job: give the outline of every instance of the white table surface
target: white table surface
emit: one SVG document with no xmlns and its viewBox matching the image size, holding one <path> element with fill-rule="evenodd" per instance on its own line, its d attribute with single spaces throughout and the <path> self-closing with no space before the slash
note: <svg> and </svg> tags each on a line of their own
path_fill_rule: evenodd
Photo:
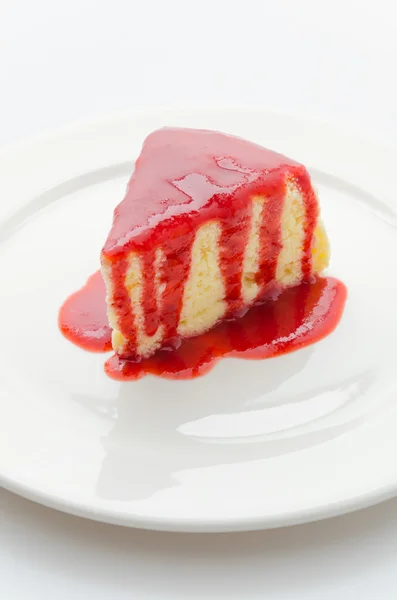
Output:
<svg viewBox="0 0 397 600">
<path fill-rule="evenodd" d="M 201 104 L 261 104 L 278 110 L 319 117 L 345 124 L 395 143 L 397 139 L 397 30 L 392 0 L 311 0 L 203 0 L 196 2 L 185 0 L 0 0 L 0 146 L 72 121 L 142 106 Z M 91 522 L 55 512 L 0 490 L 0 598 L 54 600 L 148 598 L 229 598 L 338 599 L 395 599 L 397 595 L 397 500 L 333 520 L 269 532 L 215 535 L 179 535 L 129 530 Z"/>
</svg>

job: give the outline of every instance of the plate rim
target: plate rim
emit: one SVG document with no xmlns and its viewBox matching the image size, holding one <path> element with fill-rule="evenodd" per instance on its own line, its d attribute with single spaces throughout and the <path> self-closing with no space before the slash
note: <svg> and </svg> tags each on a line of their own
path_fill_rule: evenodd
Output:
<svg viewBox="0 0 397 600">
<path fill-rule="evenodd" d="M 287 516 L 266 518 L 250 517 L 226 518 L 222 519 L 218 517 L 214 519 L 208 518 L 204 521 L 192 519 L 178 519 L 167 517 L 157 517 L 142 515 L 131 515 L 131 513 L 110 511 L 102 509 L 95 511 L 83 502 L 71 503 L 46 492 L 37 493 L 33 488 L 19 482 L 12 481 L 0 473 L 0 482 L 6 490 L 33 502 L 54 510 L 77 517 L 93 521 L 135 529 L 141 529 L 174 533 L 225 533 L 259 531 L 300 525 L 333 518 L 368 508 L 394 498 L 397 493 L 397 483 L 373 491 L 355 498 L 349 498 L 329 505 L 289 512 Z"/>
</svg>

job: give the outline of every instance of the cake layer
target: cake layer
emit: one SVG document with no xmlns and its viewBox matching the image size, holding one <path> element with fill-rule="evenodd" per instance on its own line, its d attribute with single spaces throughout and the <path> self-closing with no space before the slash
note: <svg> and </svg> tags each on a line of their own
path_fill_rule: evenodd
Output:
<svg viewBox="0 0 397 600">
<path fill-rule="evenodd" d="M 191 130 L 165 129 L 154 133 L 147 138 L 128 187 L 126 198 L 115 211 L 114 224 L 102 253 L 102 272 L 106 284 L 109 321 L 113 330 L 112 339 L 113 347 L 120 356 L 132 359 L 149 356 L 162 346 L 175 346 L 180 338 L 197 335 L 211 328 L 221 319 L 242 314 L 254 303 L 273 296 L 286 287 L 295 285 L 322 271 L 328 264 L 329 251 L 327 238 L 319 218 L 318 203 L 307 172 L 303 166 L 282 156 L 240 139 L 214 132 Z"/>
</svg>

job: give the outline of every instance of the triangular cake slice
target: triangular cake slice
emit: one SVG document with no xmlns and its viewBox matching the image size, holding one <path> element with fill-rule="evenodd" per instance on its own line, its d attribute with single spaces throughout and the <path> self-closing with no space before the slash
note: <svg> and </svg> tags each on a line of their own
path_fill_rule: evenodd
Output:
<svg viewBox="0 0 397 600">
<path fill-rule="evenodd" d="M 138 159 L 124 199 L 115 210 L 113 225 L 102 252 L 102 273 L 106 284 L 109 322 L 113 330 L 112 341 L 114 350 L 122 357 L 134 360 L 149 356 L 162 347 L 175 347 L 183 338 L 202 334 L 223 319 L 241 315 L 253 304 L 272 298 L 283 289 L 309 280 L 328 265 L 329 254 L 328 241 L 320 220 L 318 200 L 305 167 L 281 155 L 239 138 L 213 131 L 171 128 L 165 128 L 148 135 Z"/>
</svg>

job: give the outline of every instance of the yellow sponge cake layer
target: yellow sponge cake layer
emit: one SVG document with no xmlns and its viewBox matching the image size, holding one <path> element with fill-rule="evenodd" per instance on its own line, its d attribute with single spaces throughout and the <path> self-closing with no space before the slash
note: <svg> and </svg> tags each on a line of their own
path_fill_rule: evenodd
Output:
<svg viewBox="0 0 397 600">
<path fill-rule="evenodd" d="M 207 331 L 226 315 L 228 307 L 225 297 L 225 286 L 220 265 L 220 243 L 222 223 L 215 220 L 200 226 L 195 234 L 191 252 L 190 272 L 184 288 L 182 308 L 180 314 L 177 331 L 181 337 L 188 337 Z M 282 237 L 282 247 L 278 257 L 276 273 L 276 281 L 281 289 L 300 283 L 302 279 L 301 259 L 303 247 L 305 215 L 304 203 L 297 187 L 290 182 L 287 186 L 281 225 Z M 132 250 L 127 257 L 129 265 L 125 277 L 125 287 L 130 300 L 130 309 L 134 315 L 136 332 L 137 356 L 149 356 L 162 346 L 164 335 L 164 328 L 160 323 L 155 335 L 146 336 L 142 304 L 143 284 L 142 267 L 138 253 Z M 259 267 L 260 229 L 261 216 L 266 199 L 257 196 L 251 199 L 252 207 L 251 226 L 244 256 L 241 291 L 244 304 L 248 306 L 259 297 L 261 289 L 257 282 L 257 276 Z M 112 307 L 112 279 L 109 275 L 112 266 L 104 260 L 102 270 L 108 290 L 108 307 L 109 321 L 113 329 L 112 341 L 114 350 L 121 355 L 128 354 L 128 340 L 119 332 L 117 314 Z M 312 274 L 318 274 L 328 266 L 329 256 L 328 240 L 322 222 L 318 219 L 313 239 L 312 254 Z M 155 266 L 157 301 L 161 307 L 164 286 L 162 282 L 162 252 L 159 247 L 156 252 L 156 262 Z"/>
</svg>

